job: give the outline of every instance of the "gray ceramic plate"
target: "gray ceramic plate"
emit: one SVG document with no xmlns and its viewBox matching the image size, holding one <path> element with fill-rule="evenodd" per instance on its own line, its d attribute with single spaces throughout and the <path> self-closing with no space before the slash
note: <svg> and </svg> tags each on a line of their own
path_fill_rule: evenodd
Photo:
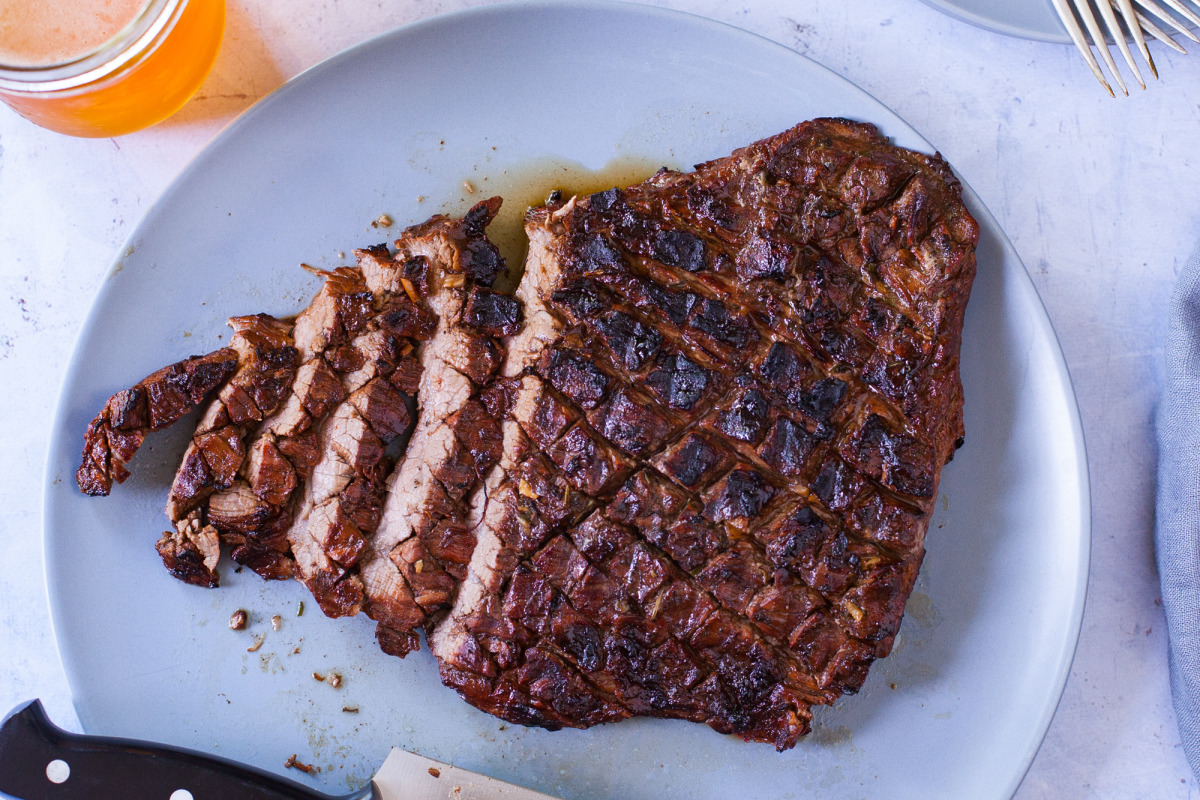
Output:
<svg viewBox="0 0 1200 800">
<path fill-rule="evenodd" d="M 986 29 L 1014 36 L 1043 41 L 1059 43 L 1071 43 L 1069 38 L 1049 0 L 921 0 L 927 4 L 959 19 Z"/>
<path fill-rule="evenodd" d="M 929 152 L 934 148 L 889 110 L 844 80 L 786 48 L 729 27 L 678 13 L 625 5 L 550 2 L 486 8 L 420 22 L 365 43 L 304 73 L 249 111 L 205 150 L 146 215 L 115 265 L 86 320 L 63 389 L 48 462 L 45 511 L 47 575 L 57 638 L 81 722 L 88 732 L 159 740 L 221 754 L 280 772 L 290 753 L 322 770 L 304 779 L 331 792 L 362 784 L 394 744 L 567 798 L 1007 798 L 1018 785 L 1049 724 L 1069 668 L 1080 623 L 1088 564 L 1088 491 L 1078 414 L 1055 336 L 1019 259 L 987 210 L 967 191 L 983 231 L 962 359 L 967 397 L 967 443 L 946 471 L 923 570 L 893 656 L 875 666 L 863 692 L 817 714 L 814 733 L 785 754 L 683 722 L 636 720 L 586 731 L 547 732 L 504 724 L 471 708 L 442 686 L 426 649 L 402 661 L 380 654 L 367 619 L 325 620 L 310 601 L 303 617 L 295 613 L 306 592 L 298 583 L 267 583 L 225 567 L 220 590 L 195 589 L 168 577 L 154 551 L 170 476 L 188 434 L 186 427 L 153 437 L 134 462 L 134 477 L 108 498 L 84 498 L 73 487 L 82 431 L 108 395 L 164 364 L 221 345 L 227 315 L 264 311 L 285 314 L 301 309 L 316 286 L 296 265 L 335 266 L 351 248 L 392 237 L 368 224 L 384 212 L 402 224 L 444 209 L 457 211 L 495 189 L 524 202 L 531 186 L 582 185 L 581 172 L 691 165 L 811 117 L 833 115 L 874 122 L 897 143 Z M 251 631 L 232 633 L 225 623 L 237 607 L 251 611 Z M 345 677 L 339 690 L 312 677 L 333 670 Z M 258 652 L 246 649 L 260 632 L 267 636 Z"/>
<path fill-rule="evenodd" d="M 964 21 L 986 29 L 1014 36 L 1055 43 L 1070 44 L 1071 40 L 1068 35 L 1049 0 L 921 0 L 926 4 Z M 1165 29 L 1168 27 L 1155 18 L 1156 23 Z M 1195 27 L 1187 22 L 1188 27 Z"/>
</svg>

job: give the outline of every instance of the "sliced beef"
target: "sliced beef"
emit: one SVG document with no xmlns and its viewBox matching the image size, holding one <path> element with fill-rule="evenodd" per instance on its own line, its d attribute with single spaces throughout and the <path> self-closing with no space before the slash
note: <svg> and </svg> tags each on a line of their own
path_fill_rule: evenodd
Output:
<svg viewBox="0 0 1200 800">
<path fill-rule="evenodd" d="M 230 319 L 229 323 L 234 332 L 229 346 L 237 355 L 237 369 L 205 411 L 178 469 L 168 497 L 167 514 L 172 523 L 182 521 L 214 492 L 231 487 L 245 456 L 245 437 L 255 424 L 274 412 L 288 393 L 298 365 L 298 353 L 291 340 L 292 324 L 261 314 Z"/>
<path fill-rule="evenodd" d="M 217 521 L 224 542 L 232 546 L 231 558 L 269 579 L 284 579 L 297 574 L 289 534 L 300 509 L 303 490 L 321 456 L 320 425 L 348 395 L 341 376 L 328 357 L 331 352 L 349 351 L 338 363 L 349 361 L 355 337 L 366 328 L 373 312 L 374 299 L 356 268 L 339 268 L 330 272 L 318 272 L 325 280 L 312 303 L 296 317 L 293 334 L 300 361 L 284 400 L 267 416 L 257 422 L 247 436 L 246 455 L 240 467 L 237 487 L 224 493 L 254 501 L 258 511 L 252 518 L 256 524 L 234 525 Z M 210 518 L 220 494 L 209 503 Z"/>
<path fill-rule="evenodd" d="M 942 160 L 893 147 L 872 126 L 818 119 L 681 174 L 663 170 L 646 182 L 535 210 L 526 218 L 531 250 L 517 295 L 525 304 L 526 328 L 510 338 L 493 407 L 503 413 L 501 457 L 471 501 L 476 545 L 453 606 L 430 638 L 445 683 L 481 709 L 523 725 L 583 727 L 636 715 L 684 718 L 785 750 L 810 728 L 811 707 L 860 688 L 872 660 L 888 654 L 918 567 L 940 472 L 963 433 L 957 354 L 979 230 L 962 203 L 959 185 Z"/>
<path fill-rule="evenodd" d="M 239 354 L 230 348 L 223 348 L 207 355 L 193 356 L 157 371 L 131 387 L 112 396 L 86 430 L 81 466 L 76 475 L 79 489 L 87 495 L 108 495 L 113 483 L 121 483 L 130 475 L 125 465 L 131 460 L 147 434 L 167 427 L 201 403 L 230 377 L 238 367 Z"/>
<path fill-rule="evenodd" d="M 195 584 L 217 585 L 215 543 L 230 545 L 234 559 L 270 579 L 297 577 L 310 588 L 323 611 L 331 616 L 353 615 L 365 607 L 381 624 L 381 639 L 393 653 L 415 648 L 415 628 L 449 602 L 474 545 L 465 525 L 463 499 L 498 455 L 499 431 L 477 398 L 502 358 L 497 338 L 521 329 L 520 303 L 490 287 L 504 263 L 483 232 L 501 204 L 495 197 L 478 205 L 459 220 L 439 216 L 404 232 L 395 255 L 384 245 L 356 250 L 358 265 L 320 273 L 325 282 L 311 304 L 289 323 L 261 315 L 230 320 L 236 332 L 229 349 L 167 368 L 112 399 L 89 429 L 80 486 L 107 488 L 146 432 L 167 425 L 219 385 L 221 390 L 202 416 L 173 482 L 166 510 L 175 527 L 158 545 L 172 573 Z M 398 443 L 412 431 L 414 398 L 427 365 L 431 369 L 422 404 L 441 413 L 437 427 L 420 431 L 415 443 L 431 487 L 417 485 L 409 497 L 426 522 L 421 536 L 398 547 L 412 532 L 393 510 L 390 526 L 375 543 Z M 369 599 L 359 572 L 373 580 Z"/>
<path fill-rule="evenodd" d="M 287 464 L 300 476 L 286 509 L 286 541 L 296 565 L 296 577 L 307 585 L 323 612 L 331 617 L 350 616 L 362 611 L 365 593 L 356 569 L 380 516 L 386 476 L 393 466 L 387 449 L 411 428 L 410 397 L 416 347 L 433 333 L 437 320 L 415 294 L 411 297 L 399 286 L 378 286 L 368 275 L 390 274 L 394 283 L 404 268 L 383 246 L 357 250 L 358 267 L 335 270 L 315 302 L 297 319 L 298 341 L 310 357 L 297 377 L 292 398 L 277 418 L 268 422 L 264 438 L 274 436 Z M 263 481 L 263 491 L 269 491 L 278 480 Z M 304 447 L 288 447 L 303 438 Z"/>
<path fill-rule="evenodd" d="M 229 347 L 237 356 L 236 370 L 204 412 L 175 476 L 167 501 L 167 516 L 176 529 L 164 534 L 158 546 L 167 568 L 177 577 L 196 585 L 215 586 L 219 580 L 215 571 L 217 551 L 206 551 L 202 569 L 182 570 L 176 568 L 180 552 L 194 550 L 194 530 L 224 532 L 209 523 L 203 514 L 212 495 L 235 489 L 246 454 L 246 436 L 258 422 L 275 411 L 289 391 L 298 365 L 298 354 L 291 337 L 292 324 L 261 314 L 230 319 L 229 323 L 234 332 Z M 242 522 L 241 529 L 248 528 L 249 522 Z"/>
<path fill-rule="evenodd" d="M 406 266 L 403 272 L 368 272 L 366 277 L 376 291 L 412 290 L 424 294 L 438 321 L 436 332 L 417 351 L 423 376 L 416 396 L 419 418 L 402 461 L 389 479 L 380 525 L 368 538 L 359 566 L 366 593 L 366 613 L 380 624 L 380 642 L 391 642 L 388 650 L 402 655 L 417 647 L 417 630 L 439 616 L 451 603 L 475 544 L 467 519 L 468 499 L 500 454 L 500 428 L 481 402 L 481 392 L 494 375 L 503 354 L 495 338 L 516 331 L 521 323 L 521 307 L 513 298 L 492 291 L 491 284 L 503 269 L 503 260 L 483 232 L 500 208 L 500 197 L 479 203 L 461 220 L 439 216 L 409 229 L 397 240 L 395 262 Z"/>
</svg>

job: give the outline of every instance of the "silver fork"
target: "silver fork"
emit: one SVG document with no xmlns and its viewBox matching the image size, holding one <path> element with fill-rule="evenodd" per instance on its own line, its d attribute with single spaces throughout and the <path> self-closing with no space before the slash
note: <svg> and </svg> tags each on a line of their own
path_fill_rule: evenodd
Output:
<svg viewBox="0 0 1200 800">
<path fill-rule="evenodd" d="M 1145 89 L 1146 85 L 1126 39 L 1131 38 L 1156 79 L 1158 74 L 1143 33 L 1147 33 L 1180 53 L 1187 53 L 1166 31 L 1151 19 L 1150 14 L 1179 34 L 1199 43 L 1200 39 L 1186 26 L 1185 21 L 1200 27 L 1200 16 L 1184 4 L 1189 3 L 1200 10 L 1200 0 L 1094 0 L 1104 22 L 1103 31 L 1096 18 L 1091 0 L 1052 0 L 1071 38 L 1095 76 L 1110 94 L 1116 96 L 1094 57 L 1089 40 L 1094 43 L 1118 87 L 1127 97 L 1128 91 L 1107 44 L 1106 38 L 1111 36 L 1141 88 Z M 1088 34 L 1080 27 L 1078 20 L 1082 20 Z M 1135 2 L 1146 14 L 1134 8 Z"/>
</svg>

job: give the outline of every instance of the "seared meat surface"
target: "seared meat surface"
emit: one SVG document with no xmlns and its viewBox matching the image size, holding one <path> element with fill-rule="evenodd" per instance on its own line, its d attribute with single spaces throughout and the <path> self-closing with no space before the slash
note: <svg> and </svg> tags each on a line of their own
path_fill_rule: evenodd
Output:
<svg viewBox="0 0 1200 800">
<path fill-rule="evenodd" d="M 530 252 L 518 296 L 525 301 L 527 328 L 511 339 L 501 378 L 489 394 L 504 431 L 502 460 L 476 498 L 476 548 L 454 606 L 432 639 L 444 681 L 475 706 L 521 724 L 582 727 L 636 715 L 684 718 L 785 750 L 809 729 L 810 708 L 859 689 L 873 660 L 889 653 L 920 563 L 940 473 L 963 435 L 958 349 L 978 230 L 944 161 L 893 147 L 870 126 L 820 119 L 682 173 L 663 171 L 639 186 L 596 194 L 528 214 Z"/>
<path fill-rule="evenodd" d="M 169 367 L 112 398 L 88 430 L 78 483 L 87 493 L 106 493 L 146 433 L 166 425 L 213 393 L 171 489 L 167 510 L 174 527 L 157 545 L 167 567 L 184 581 L 215 587 L 221 544 L 263 577 L 301 579 L 329 617 L 367 613 L 384 651 L 404 657 L 426 631 L 444 683 L 481 710 L 524 725 L 584 727 L 640 715 L 685 719 L 787 750 L 810 728 L 811 708 L 861 688 L 871 662 L 889 654 L 918 571 L 942 468 L 963 438 L 959 353 L 964 311 L 974 274 L 978 227 L 962 203 L 960 186 L 942 159 L 895 148 L 870 125 L 817 119 L 682 173 L 664 170 L 639 185 L 556 202 L 526 214 L 530 251 L 515 298 L 492 290 L 505 265 L 485 233 L 501 199 L 484 200 L 460 220 L 439 216 L 405 230 L 395 244 L 356 251 L 358 264 L 326 273 L 322 291 L 294 321 L 236 317 L 230 348 Z"/>
</svg>

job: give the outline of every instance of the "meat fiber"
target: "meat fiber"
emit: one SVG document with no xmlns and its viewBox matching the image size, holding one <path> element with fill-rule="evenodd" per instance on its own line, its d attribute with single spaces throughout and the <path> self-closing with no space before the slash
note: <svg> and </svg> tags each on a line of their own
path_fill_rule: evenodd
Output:
<svg viewBox="0 0 1200 800">
<path fill-rule="evenodd" d="M 961 202 L 959 185 L 942 160 L 895 148 L 869 125 L 818 119 L 683 173 L 662 171 L 641 185 L 607 191 L 533 211 L 527 217 L 530 250 L 518 297 L 525 302 L 526 328 L 510 340 L 501 378 L 488 394 L 504 430 L 501 460 L 474 499 L 476 548 L 450 614 L 432 636 L 443 680 L 474 706 L 526 725 L 583 727 L 637 715 L 683 718 L 785 750 L 810 728 L 811 707 L 860 688 L 872 661 L 889 653 L 918 570 L 940 473 L 963 436 L 959 344 L 979 229 Z"/>
</svg>

